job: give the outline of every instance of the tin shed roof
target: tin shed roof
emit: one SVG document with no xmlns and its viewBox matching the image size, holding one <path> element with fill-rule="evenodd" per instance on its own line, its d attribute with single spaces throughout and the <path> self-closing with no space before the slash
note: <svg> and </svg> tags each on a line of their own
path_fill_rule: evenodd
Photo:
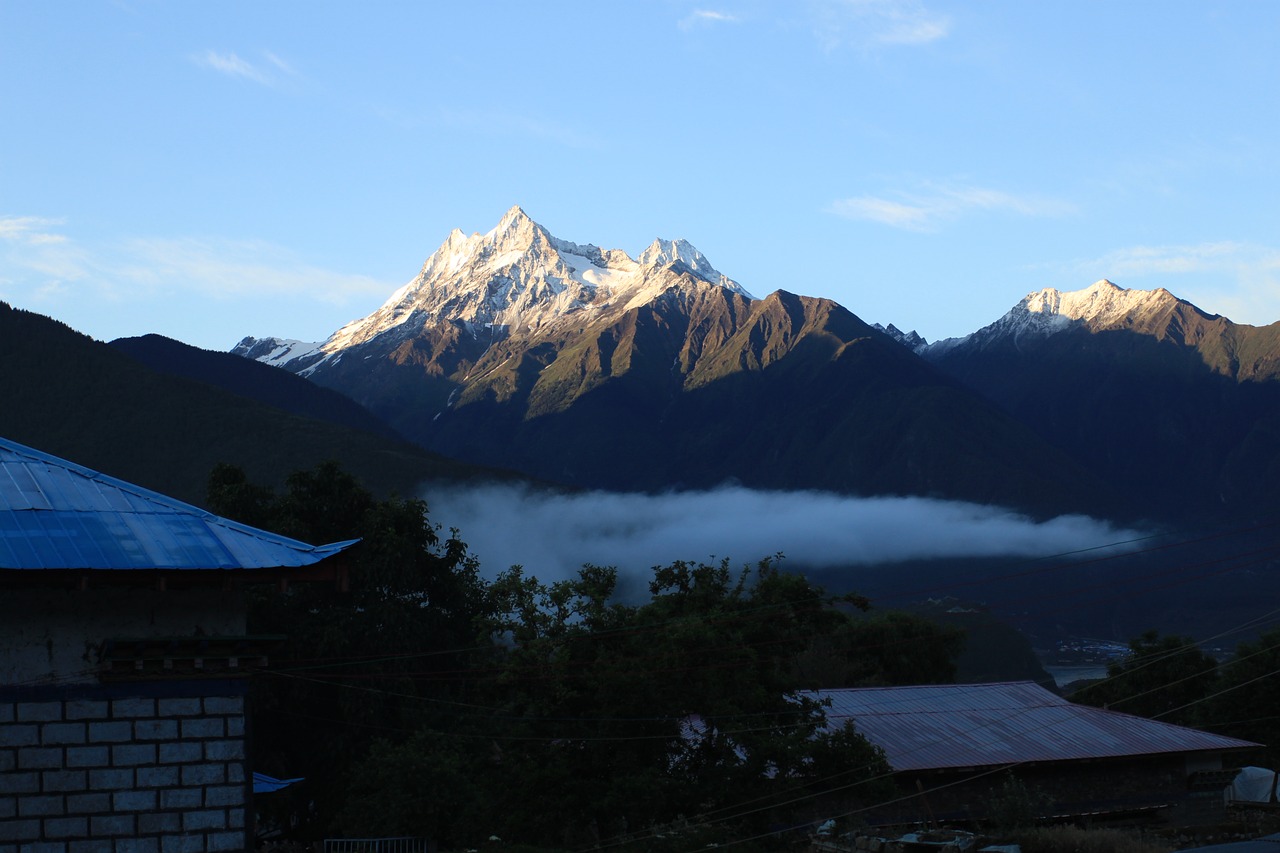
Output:
<svg viewBox="0 0 1280 853">
<path fill-rule="evenodd" d="M 168 497 L 10 441 L 0 437 L 0 570 L 76 569 L 81 570 L 246 570 L 310 566 L 345 549 L 358 540 L 315 546 L 240 524 Z"/>
<path fill-rule="evenodd" d="M 1019 763 L 1091 759 L 1248 748 L 1258 744 L 1112 711 L 1072 703 L 1033 682 L 870 688 L 817 691 L 809 695 L 832 700 L 826 714 L 829 726 L 838 726 L 851 719 L 859 733 L 884 750 L 890 766 L 897 771 L 994 766 Z"/>
</svg>

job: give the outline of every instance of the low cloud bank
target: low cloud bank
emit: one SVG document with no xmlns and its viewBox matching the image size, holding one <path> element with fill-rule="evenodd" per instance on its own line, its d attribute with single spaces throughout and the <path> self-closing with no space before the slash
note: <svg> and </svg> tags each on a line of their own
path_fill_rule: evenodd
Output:
<svg viewBox="0 0 1280 853">
<path fill-rule="evenodd" d="M 624 582 L 647 580 L 649 568 L 677 560 L 706 561 L 729 558 L 736 566 L 781 552 L 789 563 L 818 569 L 932 558 L 989 557 L 1041 557 L 1124 542 L 1146 535 L 1085 516 L 1061 516 L 1041 523 L 999 507 L 916 498 L 855 498 L 827 493 L 758 491 L 736 487 L 658 495 L 597 492 L 566 494 L 542 492 L 519 486 L 489 486 L 432 491 L 426 495 L 432 521 L 457 530 L 490 578 L 516 563 L 545 582 L 574 576 L 584 563 L 617 567 Z"/>
</svg>

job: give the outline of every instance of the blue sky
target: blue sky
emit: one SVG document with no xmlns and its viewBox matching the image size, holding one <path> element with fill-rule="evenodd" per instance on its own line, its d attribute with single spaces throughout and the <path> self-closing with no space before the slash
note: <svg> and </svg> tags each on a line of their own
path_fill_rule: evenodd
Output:
<svg viewBox="0 0 1280 853">
<path fill-rule="evenodd" d="M 833 298 L 866 320 L 917 329 L 931 340 L 974 331 L 1038 288 L 1080 289 L 1104 276 L 1127 288 L 1163 288 L 1237 321 L 1263 325 L 1280 319 L 1280 4 L 1259 2 L 935 2 L 931 0 L 651 0 L 647 2 L 339 3 L 0 0 L 0 300 L 51 316 L 101 340 L 155 331 L 206 348 L 228 349 L 245 334 L 317 340 L 371 310 L 411 277 L 452 228 L 486 232 L 513 203 L 564 239 L 637 253 L 655 237 L 686 238 L 758 297 L 777 289 Z"/>
</svg>

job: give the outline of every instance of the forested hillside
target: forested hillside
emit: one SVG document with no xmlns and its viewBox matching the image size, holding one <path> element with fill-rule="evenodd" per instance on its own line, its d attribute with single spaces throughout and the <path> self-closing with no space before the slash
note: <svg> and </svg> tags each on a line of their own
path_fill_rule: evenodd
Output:
<svg viewBox="0 0 1280 853">
<path fill-rule="evenodd" d="M 378 432 L 297 414 L 194 379 L 159 373 L 110 346 L 91 339 L 54 320 L 0 303 L 0 393 L 7 403 L 0 407 L 0 436 L 195 504 L 203 504 L 208 474 L 218 462 L 239 465 L 263 483 L 282 484 L 289 472 L 309 468 L 329 459 L 340 460 L 379 493 L 413 494 L 423 480 L 486 475 L 471 466 L 463 466 Z M 301 383 L 304 389 L 318 391 L 322 399 L 333 393 Z"/>
</svg>

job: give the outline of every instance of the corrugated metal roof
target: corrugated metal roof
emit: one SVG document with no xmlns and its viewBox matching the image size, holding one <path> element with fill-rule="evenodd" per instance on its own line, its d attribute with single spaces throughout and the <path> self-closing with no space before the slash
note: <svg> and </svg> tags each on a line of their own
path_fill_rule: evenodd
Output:
<svg viewBox="0 0 1280 853">
<path fill-rule="evenodd" d="M 227 520 L 193 506 L 4 439 L 0 437 L 0 569 L 180 570 L 185 569 L 260 569 L 309 566 L 342 551 L 358 539 L 318 547 Z"/>
<path fill-rule="evenodd" d="M 827 712 L 828 726 L 838 726 L 851 719 L 859 732 L 884 750 L 891 767 L 897 771 L 994 766 L 1017 763 L 1090 759 L 1254 747 L 1258 744 L 1125 714 L 1072 703 L 1031 682 L 873 688 L 818 691 L 809 695 L 832 700 Z"/>
</svg>

